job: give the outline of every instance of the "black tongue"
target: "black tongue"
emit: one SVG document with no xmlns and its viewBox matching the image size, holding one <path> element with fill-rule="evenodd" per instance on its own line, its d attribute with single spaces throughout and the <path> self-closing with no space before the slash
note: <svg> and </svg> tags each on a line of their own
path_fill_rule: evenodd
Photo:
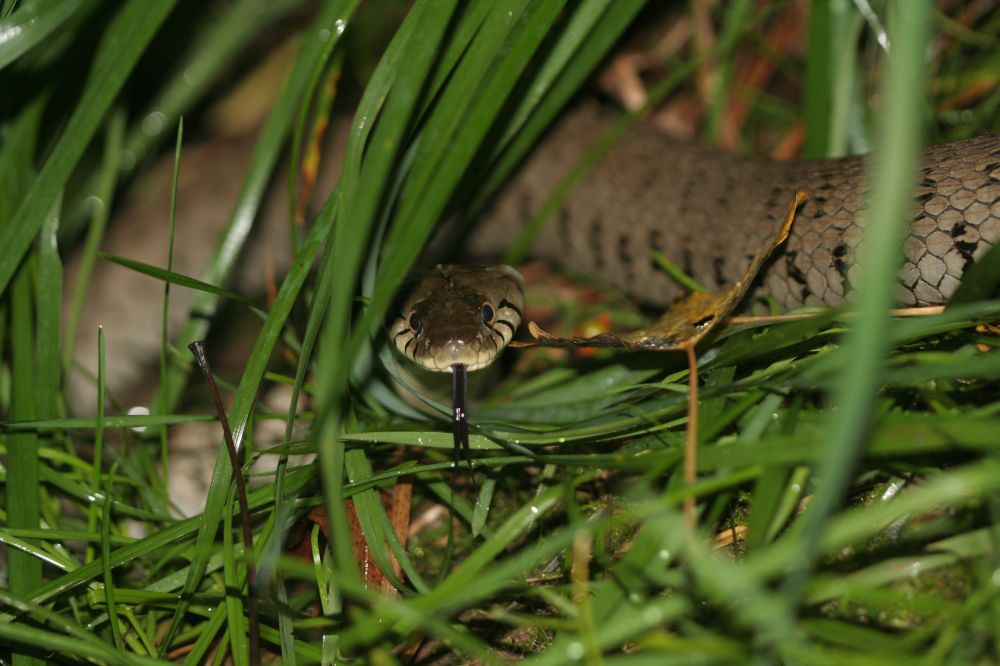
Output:
<svg viewBox="0 0 1000 666">
<path fill-rule="evenodd" d="M 467 420 L 467 365 L 458 363 L 451 366 L 453 375 L 453 436 L 456 471 L 460 463 L 463 452 L 470 470 L 472 470 L 472 463 L 469 439 L 469 430 Z"/>
</svg>

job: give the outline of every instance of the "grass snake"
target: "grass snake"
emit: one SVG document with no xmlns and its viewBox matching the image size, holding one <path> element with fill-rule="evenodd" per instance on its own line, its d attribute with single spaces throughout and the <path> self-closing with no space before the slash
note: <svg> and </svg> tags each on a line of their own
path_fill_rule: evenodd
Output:
<svg viewBox="0 0 1000 666">
<path fill-rule="evenodd" d="M 864 233 L 865 157 L 787 162 L 733 155 L 670 139 L 655 129 L 639 124 L 627 131 L 572 192 L 534 243 L 532 254 L 585 270 L 647 305 L 665 307 L 678 296 L 680 289 L 651 259 L 655 249 L 707 288 L 724 288 L 742 277 L 754 253 L 774 236 L 797 189 L 805 190 L 809 199 L 799 211 L 788 240 L 764 268 L 750 295 L 770 295 L 782 306 L 841 305 L 862 280 L 854 258 Z M 932 146 L 924 152 L 917 174 L 912 224 L 903 246 L 904 262 L 898 274 L 896 300 L 903 306 L 938 305 L 950 299 L 966 269 L 1000 239 L 1000 135 L 988 135 Z M 474 368 L 488 364 L 509 340 L 520 319 L 520 282 L 511 269 L 490 269 L 479 278 L 469 269 L 442 268 L 432 274 L 397 312 L 389 333 L 402 353 L 428 369 L 446 371 L 455 362 Z M 470 235 L 466 250 L 474 256 L 496 256 L 516 238 L 573 166 L 616 119 L 592 107 L 583 107 L 556 126 Z M 518 305 L 501 311 L 503 301 Z"/>
</svg>

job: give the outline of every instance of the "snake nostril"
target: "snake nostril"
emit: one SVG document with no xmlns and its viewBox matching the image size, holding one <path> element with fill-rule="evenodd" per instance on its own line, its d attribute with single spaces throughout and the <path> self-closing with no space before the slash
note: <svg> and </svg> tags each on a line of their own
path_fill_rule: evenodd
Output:
<svg viewBox="0 0 1000 666">
<path fill-rule="evenodd" d="M 493 307 L 488 303 L 483 303 L 482 308 L 482 317 L 484 322 L 488 325 L 492 325 L 495 321 L 496 313 Z"/>
<path fill-rule="evenodd" d="M 422 322 L 420 316 L 414 312 L 409 316 L 408 320 L 408 324 L 411 330 L 415 333 L 420 333 L 422 330 Z"/>
</svg>

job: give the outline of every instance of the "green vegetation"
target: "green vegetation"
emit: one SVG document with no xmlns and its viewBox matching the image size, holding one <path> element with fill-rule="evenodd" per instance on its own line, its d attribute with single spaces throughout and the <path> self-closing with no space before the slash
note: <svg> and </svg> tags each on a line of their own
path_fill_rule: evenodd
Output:
<svg viewBox="0 0 1000 666">
<path fill-rule="evenodd" d="M 886 318 L 912 159 L 921 141 L 1000 130 L 998 71 L 1000 16 L 985 16 L 973 28 L 911 0 L 887 2 L 891 59 L 879 47 L 872 28 L 848 3 L 814 0 L 803 59 L 775 50 L 757 35 L 791 3 L 716 3 L 717 40 L 698 56 L 691 41 L 654 69 L 653 97 L 693 87 L 696 71 L 714 70 L 705 134 L 719 137 L 743 51 L 767 54 L 788 81 L 800 82 L 802 105 L 759 90 L 746 116 L 745 144 L 780 135 L 803 118 L 813 156 L 873 146 L 889 156 L 877 164 L 868 278 L 857 318 L 830 311 L 805 320 L 730 326 L 701 346 L 698 481 L 688 486 L 681 479 L 689 377 L 680 357 L 605 353 L 503 378 L 473 409 L 476 484 L 451 472 L 447 407 L 423 417 L 394 392 L 399 363 L 378 331 L 398 288 L 438 223 L 492 195 L 641 14 L 645 24 L 671 20 L 638 0 L 416 0 L 398 27 L 385 18 L 404 13 L 389 0 L 236 0 L 199 9 L 171 0 L 0 1 L 0 406 L 3 411 L 0 534 L 6 553 L 0 588 L 0 658 L 5 663 L 248 663 L 245 570 L 229 460 L 221 445 L 203 513 L 175 519 L 158 463 L 169 456 L 167 425 L 204 420 L 209 401 L 189 386 L 188 342 L 205 336 L 280 154 L 330 102 L 329 79 L 360 82 L 341 182 L 298 245 L 296 260 L 266 309 L 230 401 L 228 420 L 240 445 L 281 462 L 251 493 L 265 650 L 287 663 L 448 663 L 449 654 L 476 664 L 528 657 L 533 663 L 997 663 L 1000 659 L 1000 362 L 995 334 L 973 324 L 998 318 L 1000 303 L 971 299 L 938 315 L 904 320 Z M 260 134 L 227 235 L 204 275 L 155 274 L 199 293 L 192 314 L 164 359 L 153 416 L 126 416 L 115 410 L 80 419 L 67 412 L 61 387 L 75 328 L 62 326 L 60 243 L 94 258 L 113 194 L 171 140 L 181 115 L 198 111 L 273 28 L 297 33 L 298 54 Z M 368 544 L 389 544 L 405 575 L 398 598 L 367 588 L 350 539 L 349 502 Z M 412 482 L 414 508 L 447 505 L 457 518 L 452 529 L 443 516 L 405 545 L 397 540 L 379 493 Z M 270 414 L 258 399 L 265 387 L 283 382 L 310 393 L 305 428 L 294 427 L 294 414 Z M 276 418 L 287 422 L 284 444 L 262 452 L 249 446 L 257 423 Z M 699 504 L 698 533 L 685 531 L 681 506 L 692 495 Z M 328 546 L 308 513 L 323 508 L 333 536 Z M 954 100 L 985 81 L 993 85 L 959 111 Z M 287 466 L 290 453 L 317 453 L 316 464 Z M 388 570 L 389 552 L 372 547 L 372 559 Z M 301 534 L 313 560 L 292 553 Z M 882 102 L 877 115 L 866 106 L 876 90 Z"/>
</svg>

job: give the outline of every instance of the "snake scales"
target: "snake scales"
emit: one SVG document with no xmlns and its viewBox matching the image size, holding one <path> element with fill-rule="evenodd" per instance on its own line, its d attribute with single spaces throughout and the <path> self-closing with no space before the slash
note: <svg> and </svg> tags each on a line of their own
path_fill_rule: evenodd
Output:
<svg viewBox="0 0 1000 666">
<path fill-rule="evenodd" d="M 657 250 L 708 288 L 730 285 L 741 277 L 755 251 L 771 239 L 784 218 L 796 189 L 804 189 L 810 198 L 799 211 L 786 245 L 765 270 L 757 293 L 769 293 L 787 308 L 803 305 L 839 305 L 860 279 L 852 260 L 862 236 L 865 177 L 863 157 L 789 163 L 735 156 L 671 139 L 654 129 L 640 125 L 630 129 L 578 186 L 540 236 L 533 250 L 536 255 L 578 266 L 597 275 L 641 302 L 659 306 L 669 304 L 678 294 L 678 286 L 652 263 L 650 250 Z M 909 306 L 942 304 L 950 298 L 966 268 L 1000 239 L 1000 135 L 990 135 L 930 147 L 924 154 L 917 183 L 915 219 L 904 245 L 906 261 L 899 274 L 898 303 Z M 494 255 L 539 208 L 565 174 L 615 119 L 587 106 L 563 121 L 525 166 L 471 238 L 473 252 Z"/>
<path fill-rule="evenodd" d="M 840 305 L 861 280 L 854 257 L 864 231 L 865 158 L 786 162 L 735 156 L 672 140 L 652 128 L 639 125 L 628 131 L 574 190 L 533 246 L 533 254 L 585 269 L 647 305 L 665 306 L 677 297 L 680 288 L 653 262 L 651 249 L 660 252 L 698 282 L 710 288 L 726 288 L 742 277 L 757 251 L 770 242 L 784 218 L 796 190 L 805 190 L 809 199 L 799 211 L 787 242 L 759 275 L 755 294 L 769 294 L 787 309 L 803 305 Z M 957 287 L 965 270 L 1000 239 L 1000 136 L 990 135 L 929 147 L 923 155 L 916 186 L 913 222 L 903 248 L 906 260 L 898 275 L 897 302 L 910 306 L 944 304 Z M 466 247 L 475 255 L 496 255 L 538 211 L 569 169 L 615 120 L 592 107 L 584 107 L 558 125 L 475 230 Z M 457 293 L 461 299 L 476 301 L 472 317 L 477 325 L 479 303 L 497 307 L 494 281 L 471 287 L 468 280 L 448 283 L 451 290 L 423 290 L 421 297 L 407 301 L 390 330 L 401 352 L 432 369 L 447 370 L 450 356 L 432 359 L 426 335 L 448 338 L 439 331 L 406 330 L 407 317 L 444 293 Z M 489 322 L 483 321 L 483 337 L 490 339 Z"/>
</svg>

